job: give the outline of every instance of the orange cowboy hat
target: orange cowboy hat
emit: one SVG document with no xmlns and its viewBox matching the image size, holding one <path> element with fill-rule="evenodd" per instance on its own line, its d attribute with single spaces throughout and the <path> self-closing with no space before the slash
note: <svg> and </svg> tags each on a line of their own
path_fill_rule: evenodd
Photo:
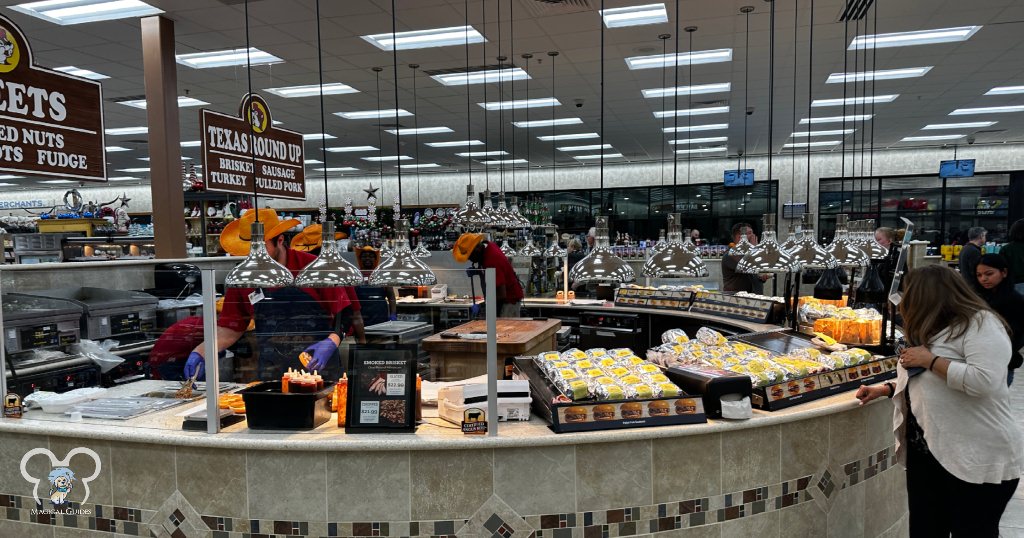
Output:
<svg viewBox="0 0 1024 538">
<path fill-rule="evenodd" d="M 322 228 L 321 224 L 313 224 L 306 227 L 292 238 L 290 245 L 291 249 L 305 252 L 309 252 L 321 247 L 322 235 Z M 349 236 L 344 232 L 335 232 L 335 240 L 345 239 Z"/>
<path fill-rule="evenodd" d="M 240 218 L 230 222 L 224 228 L 220 237 L 220 244 L 227 253 L 233 256 L 247 256 L 250 250 L 251 226 L 256 220 L 257 212 L 249 209 Z M 271 240 L 301 223 L 298 219 L 281 220 L 274 209 L 258 209 L 259 220 L 264 226 L 264 240 Z"/>
<path fill-rule="evenodd" d="M 478 233 L 464 233 L 458 238 L 452 251 L 455 260 L 459 263 L 464 263 L 468 260 L 470 255 L 479 243 L 485 239 L 485 235 Z"/>
</svg>

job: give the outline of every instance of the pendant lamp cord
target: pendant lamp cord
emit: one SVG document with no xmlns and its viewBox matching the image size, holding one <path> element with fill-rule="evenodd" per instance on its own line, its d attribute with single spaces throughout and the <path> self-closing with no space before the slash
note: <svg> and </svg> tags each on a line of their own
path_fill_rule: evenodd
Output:
<svg viewBox="0 0 1024 538">
<path fill-rule="evenodd" d="M 686 161 L 687 165 L 686 186 L 686 205 L 683 213 L 690 207 L 691 192 L 689 188 L 690 184 L 691 168 L 691 153 L 688 152 Z M 692 59 L 693 51 L 693 36 L 698 27 L 693 26 L 685 28 L 689 35 L 688 54 Z M 693 78 L 693 61 L 688 61 L 688 77 L 687 84 L 692 87 L 694 85 Z M 692 132 L 692 114 L 687 115 L 687 136 L 690 137 Z M 692 91 L 688 91 L 687 109 L 692 110 Z M 687 149 L 690 149 L 688 144 Z"/>
<path fill-rule="evenodd" d="M 667 117 L 662 115 L 662 141 L 661 164 L 660 168 L 661 174 L 661 186 L 664 187 L 665 173 L 665 165 L 666 161 L 665 152 L 668 144 L 667 121 Z M 661 34 L 657 37 L 663 41 L 663 48 L 662 83 L 662 88 L 667 88 L 667 41 L 671 36 L 668 34 Z M 662 93 L 661 106 L 662 111 L 666 110 L 666 93 Z"/>
<path fill-rule="evenodd" d="M 466 119 L 466 126 L 467 140 L 466 151 L 471 153 L 472 149 L 471 136 L 471 86 L 468 82 L 469 75 L 470 61 L 469 32 L 465 32 L 465 50 L 466 72 L 466 108 L 467 112 Z M 470 158 L 467 163 L 468 169 L 468 178 L 470 186 L 474 185 L 472 173 L 473 172 L 472 159 Z M 469 28 L 469 0 L 465 0 L 464 4 L 465 18 L 465 27 Z"/>
<path fill-rule="evenodd" d="M 798 55 L 799 49 L 798 45 L 799 27 L 799 0 L 794 0 L 794 57 L 793 93 L 792 106 L 792 131 L 795 135 L 797 131 L 797 88 L 798 84 L 797 77 Z M 791 153 L 791 183 L 790 204 L 795 201 L 796 165 L 796 153 L 795 148 Z M 778 229 L 781 234 L 781 224 Z"/>
<path fill-rule="evenodd" d="M 849 21 L 846 20 L 844 26 L 844 66 L 843 71 L 844 75 L 843 82 L 842 123 L 842 131 L 846 131 L 848 75 L 848 51 L 845 49 L 846 43 L 849 43 Z M 845 167 L 846 159 L 846 138 L 844 135 L 841 150 L 841 182 L 840 213 L 845 213 L 846 193 L 845 189 L 847 172 Z"/>
<path fill-rule="evenodd" d="M 554 193 L 556 186 L 556 179 L 557 157 L 555 148 L 556 142 L 554 135 L 555 129 L 555 107 L 551 107 L 551 140 L 552 162 L 552 192 Z M 552 81 L 552 95 L 555 96 L 556 87 L 555 64 L 555 58 L 560 54 L 556 51 L 551 51 L 547 53 L 551 59 Z"/>
<path fill-rule="evenodd" d="M 605 25 L 602 17 L 599 17 L 600 33 L 600 120 L 600 143 L 602 147 L 600 151 L 600 197 L 601 211 L 604 211 L 604 174 L 605 152 L 603 148 L 605 141 L 605 131 L 604 127 L 605 117 L 605 45 Z M 604 12 L 605 8 L 605 1 L 601 0 L 601 11 Z"/>
<path fill-rule="evenodd" d="M 808 69 L 807 128 L 809 133 L 813 125 L 813 108 L 811 104 L 813 100 L 813 72 L 814 20 L 815 0 L 810 0 L 809 25 L 808 62 Z M 806 187 L 805 198 L 806 206 L 805 213 L 810 207 L 809 203 L 811 183 L 811 148 L 808 144 L 806 154 Z"/>
<path fill-rule="evenodd" d="M 875 103 L 872 99 L 871 110 L 871 122 L 870 144 L 869 175 L 871 176 L 872 188 L 875 181 L 874 174 L 874 145 L 875 137 L 874 137 L 876 121 L 874 117 L 875 111 Z M 877 54 L 878 16 L 878 5 L 880 0 L 875 0 L 874 5 L 874 28 L 872 52 L 873 60 L 872 59 L 873 70 L 877 70 Z M 873 73 L 872 78 L 871 91 L 873 97 L 876 94 L 875 77 Z M 881 186 L 879 180 L 879 192 Z M 880 218 L 880 212 L 876 215 Z"/>
<path fill-rule="evenodd" d="M 754 7 L 743 8 L 746 15 L 745 22 L 746 28 L 745 32 L 744 73 L 744 93 L 743 138 L 743 148 L 742 155 L 738 154 L 737 174 L 740 170 L 746 168 L 746 162 L 749 157 L 748 146 L 748 121 L 749 115 L 746 113 L 749 108 L 749 49 L 750 27 L 750 14 Z"/>
<path fill-rule="evenodd" d="M 768 201 L 767 208 L 773 215 L 778 213 L 772 205 L 772 188 L 773 158 L 774 150 L 773 146 L 774 122 L 774 96 L 775 92 L 774 83 L 775 76 L 774 63 L 775 50 L 776 8 L 774 0 L 769 0 L 771 4 L 770 9 L 770 48 L 769 71 L 769 99 L 768 122 L 768 180 L 767 184 L 768 192 Z"/>
<path fill-rule="evenodd" d="M 395 103 L 396 146 L 397 169 L 398 197 L 399 205 L 401 208 L 402 198 L 402 174 L 400 137 L 398 136 L 399 130 L 399 90 L 397 44 L 397 19 L 396 0 L 391 0 L 392 16 L 392 41 L 393 71 L 395 83 L 394 91 Z M 394 216 L 396 224 L 401 214 Z"/>
<path fill-rule="evenodd" d="M 380 122 L 382 118 L 380 80 L 380 72 L 384 69 L 380 67 L 371 68 L 375 73 L 378 117 L 378 135 L 379 177 L 379 181 L 383 187 L 384 160 L 383 159 L 383 127 Z"/>
<path fill-rule="evenodd" d="M 532 141 L 529 131 L 529 127 L 527 127 L 526 135 L 527 141 L 526 149 L 527 161 L 527 165 L 526 169 L 527 173 L 527 187 L 526 192 L 530 192 L 532 188 L 532 180 L 531 149 Z M 529 68 L 529 61 L 533 56 L 529 53 L 524 53 L 522 56 L 525 66 Z M 531 77 L 527 76 L 526 79 L 526 100 L 530 99 L 529 81 Z M 529 126 L 530 116 L 530 108 L 526 108 L 526 125 Z M 513 136 L 515 136 L 516 131 L 513 129 Z"/>
<path fill-rule="evenodd" d="M 249 13 L 249 0 L 245 0 L 244 7 L 246 44 L 246 70 L 248 89 L 248 97 L 247 104 L 251 102 L 252 97 L 251 56 Z M 253 176 L 253 207 L 256 212 L 255 222 L 259 222 L 259 200 L 255 178 L 256 163 L 254 145 L 251 141 L 255 136 L 255 131 L 251 121 L 248 121 L 248 115 L 251 114 L 251 109 L 245 111 L 249 127 L 250 137 L 249 152 L 254 173 Z"/>
<path fill-rule="evenodd" d="M 503 28 L 502 17 L 501 0 L 496 0 L 497 4 L 498 44 L 498 54 L 497 59 L 499 67 L 503 62 L 504 55 L 502 53 L 503 38 L 502 33 Z M 498 132 L 499 150 L 505 152 L 504 123 L 504 111 L 505 107 L 499 104 L 499 134 Z M 505 155 L 497 155 L 500 161 L 499 170 L 499 192 L 504 191 L 505 169 Z M 498 97 L 497 101 L 500 103 L 505 97 L 504 92 L 504 80 L 499 73 L 498 82 Z"/>
<path fill-rule="evenodd" d="M 489 153 L 490 149 L 490 134 L 487 110 L 485 107 L 484 112 L 484 132 L 485 130 L 484 141 L 485 145 L 484 150 L 485 154 Z M 484 29 L 484 33 L 486 33 L 487 22 L 486 11 L 486 7 L 488 0 L 482 0 L 481 5 L 482 20 L 481 24 Z M 485 190 L 489 192 L 490 175 L 490 171 L 485 162 L 483 169 L 485 176 Z M 482 41 L 483 55 L 483 64 L 487 65 L 487 40 Z M 483 102 L 488 103 L 488 83 L 483 84 Z M 468 71 L 469 66 L 467 61 L 467 78 L 469 75 Z"/>
<path fill-rule="evenodd" d="M 328 163 L 326 145 L 326 126 L 324 96 L 323 85 L 323 61 L 321 31 L 320 0 L 316 0 L 315 4 L 316 8 L 317 53 L 318 57 L 319 93 L 319 98 L 321 122 L 321 153 L 323 162 L 324 198 L 325 208 L 329 211 Z"/>
<path fill-rule="evenodd" d="M 515 49 L 513 6 L 512 0 L 509 0 L 509 49 L 508 58 L 510 62 L 510 73 L 513 73 L 515 68 Z M 511 137 L 512 161 L 516 160 L 516 140 L 515 131 L 511 130 Z M 515 77 L 510 75 L 509 85 L 511 96 L 511 100 L 515 102 Z M 515 163 L 511 164 L 510 176 L 513 192 L 515 189 Z M 510 123 L 515 123 L 515 108 L 513 107 L 510 113 Z M 503 121 L 502 126 L 503 133 L 508 126 Z M 503 187 L 502 192 L 506 191 Z"/>
<path fill-rule="evenodd" d="M 679 0 L 675 0 L 675 28 L 674 51 L 674 77 L 673 100 L 673 131 L 678 137 L 678 119 L 679 111 L 678 107 L 679 79 L 679 65 L 680 61 L 679 44 L 680 25 L 681 19 L 680 4 Z M 678 205 L 678 151 L 674 146 L 672 149 L 673 159 L 673 203 L 671 213 L 675 213 L 679 210 Z M 603 122 L 602 124 L 602 146 L 603 144 Z M 602 113 L 603 111 L 603 97 L 602 99 Z"/>
<path fill-rule="evenodd" d="M 410 64 L 409 66 L 413 71 L 413 94 L 414 100 L 413 104 L 414 130 L 415 158 L 416 166 L 415 171 L 417 194 L 417 204 L 419 205 L 421 200 L 420 197 L 421 193 L 420 188 L 420 148 L 418 140 L 419 127 L 418 126 L 418 105 L 417 76 L 418 64 Z M 398 163 L 401 167 L 401 162 L 399 159 Z"/>
</svg>

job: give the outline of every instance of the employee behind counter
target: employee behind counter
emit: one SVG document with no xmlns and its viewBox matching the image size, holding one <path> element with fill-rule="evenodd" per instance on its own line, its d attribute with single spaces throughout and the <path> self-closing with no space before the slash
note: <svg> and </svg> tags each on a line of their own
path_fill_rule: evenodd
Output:
<svg viewBox="0 0 1024 538">
<path fill-rule="evenodd" d="M 459 263 L 472 262 L 473 266 L 466 270 L 472 284 L 474 277 L 480 276 L 483 283 L 483 269 L 493 268 L 495 273 L 495 285 L 498 304 L 496 311 L 499 317 L 519 317 L 524 296 L 523 289 L 513 268 L 508 259 L 497 244 L 487 239 L 484 234 L 472 233 L 464 233 L 459 237 L 452 251 L 454 259 Z"/>
<path fill-rule="evenodd" d="M 351 287 L 325 288 L 287 288 L 262 290 L 263 297 L 255 301 L 249 300 L 254 289 L 230 288 L 226 291 L 223 310 L 218 319 L 217 351 L 223 351 L 239 340 L 251 321 L 255 321 L 255 334 L 258 341 L 259 375 L 262 380 L 279 379 L 288 368 L 315 370 L 328 379 L 339 379 L 342 366 L 338 348 L 345 334 L 354 333 L 360 342 L 365 342 L 359 301 Z M 295 219 L 281 221 L 273 209 L 260 209 L 259 218 L 266 230 L 265 239 L 268 254 L 296 275 L 316 258 L 311 254 L 289 248 L 284 233 L 300 223 Z M 250 249 L 249 229 L 256 216 L 254 211 L 248 211 L 239 219 L 227 224 L 220 238 L 221 245 L 230 255 L 247 256 Z M 199 379 L 204 379 L 203 344 L 199 344 L 187 358 L 184 375 L 187 379 L 199 371 Z M 298 358 L 303 351 L 312 356 L 305 368 Z"/>
</svg>

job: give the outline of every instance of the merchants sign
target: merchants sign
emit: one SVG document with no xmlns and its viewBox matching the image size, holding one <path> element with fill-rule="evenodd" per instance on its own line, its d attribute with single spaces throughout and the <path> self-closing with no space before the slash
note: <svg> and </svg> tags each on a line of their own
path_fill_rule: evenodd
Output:
<svg viewBox="0 0 1024 538">
<path fill-rule="evenodd" d="M 106 181 L 106 169 L 101 85 L 97 82 L 36 66 L 29 43 L 18 26 L 5 17 L 0 16 L 0 171 L 13 172 L 81 180 Z"/>
<path fill-rule="evenodd" d="M 245 194 L 256 194 L 280 198 L 305 200 L 304 153 L 302 134 L 274 127 L 269 107 L 260 95 L 250 94 L 243 99 L 238 118 L 204 109 L 200 111 L 204 179 L 207 190 Z"/>
</svg>

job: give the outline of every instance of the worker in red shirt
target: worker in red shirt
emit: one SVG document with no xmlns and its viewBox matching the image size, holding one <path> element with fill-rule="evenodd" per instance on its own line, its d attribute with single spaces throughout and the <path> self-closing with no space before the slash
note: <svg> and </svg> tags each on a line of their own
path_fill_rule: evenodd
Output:
<svg viewBox="0 0 1024 538">
<path fill-rule="evenodd" d="M 290 368 L 317 371 L 327 379 L 340 379 L 342 368 L 338 347 L 346 334 L 353 333 L 360 342 L 365 342 L 358 299 L 351 287 L 321 288 L 286 288 L 260 290 L 231 288 L 226 291 L 223 310 L 218 318 L 217 351 L 223 351 L 239 340 L 251 321 L 255 321 L 255 334 L 258 340 L 259 376 L 264 380 L 278 379 Z M 294 276 L 317 258 L 311 254 L 291 249 L 283 234 L 300 223 L 297 219 L 280 220 L 273 209 L 259 209 L 259 221 L 264 223 L 267 251 L 276 261 L 289 269 Z M 248 234 L 255 217 L 254 211 L 249 211 L 239 219 L 228 224 L 219 239 L 225 251 L 234 256 L 247 256 L 250 248 Z M 184 376 L 189 379 L 198 369 L 199 379 L 203 379 L 203 344 L 198 344 L 186 362 Z M 304 367 L 298 358 L 303 351 L 312 357 Z"/>
<path fill-rule="evenodd" d="M 471 279 L 476 275 L 483 276 L 482 269 L 495 268 L 495 284 L 498 303 L 497 310 L 499 317 L 519 317 L 524 295 L 522 287 L 510 262 L 497 244 L 487 239 L 484 234 L 472 233 L 465 233 L 460 236 L 453 249 L 453 255 L 456 261 L 460 263 L 470 261 L 474 264 L 467 272 Z"/>
</svg>

